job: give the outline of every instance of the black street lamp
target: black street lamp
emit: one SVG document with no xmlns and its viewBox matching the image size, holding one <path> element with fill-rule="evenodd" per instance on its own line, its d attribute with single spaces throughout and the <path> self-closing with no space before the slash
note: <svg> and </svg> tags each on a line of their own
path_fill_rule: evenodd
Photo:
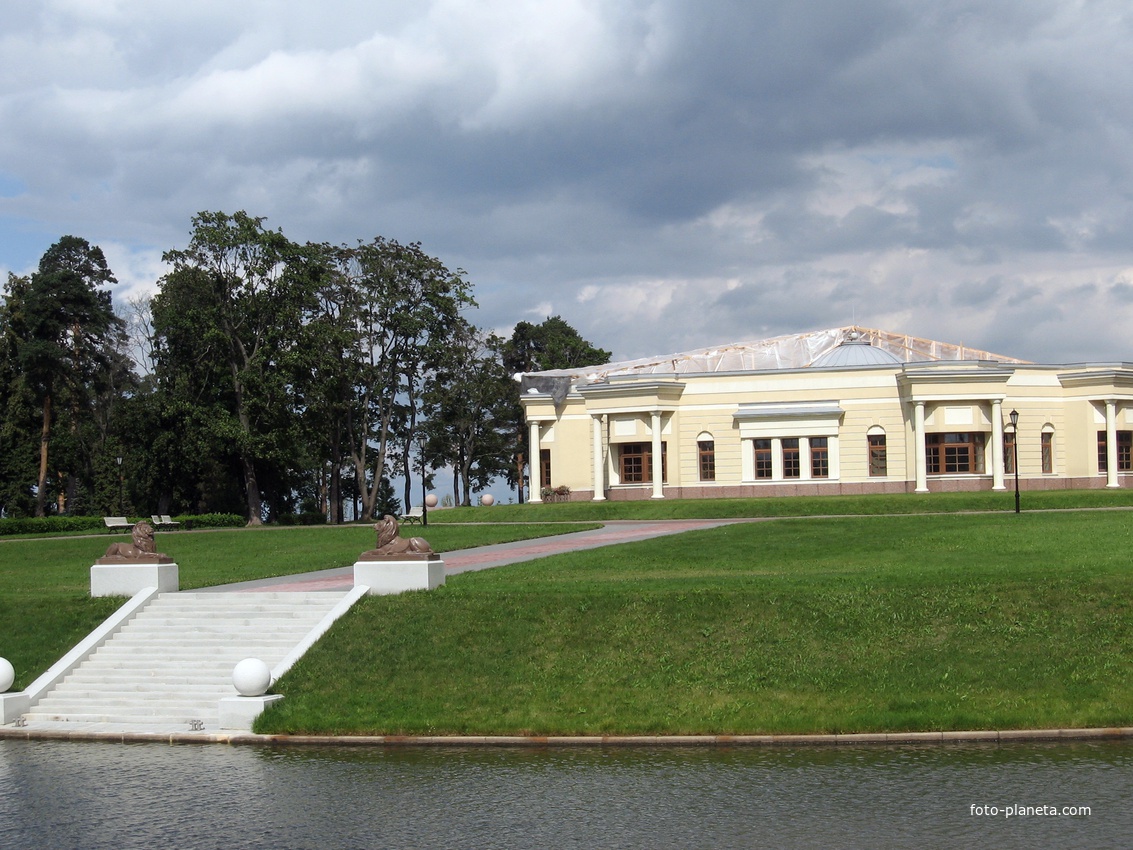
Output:
<svg viewBox="0 0 1133 850">
<path fill-rule="evenodd" d="M 121 469 L 123 461 L 122 455 L 116 456 L 116 462 L 119 474 L 119 498 L 118 505 L 120 514 L 123 514 L 123 478 Z"/>
<path fill-rule="evenodd" d="M 1012 444 L 1013 454 L 1013 464 L 1015 484 L 1015 512 L 1020 514 L 1019 466 L 1018 468 L 1018 423 L 1019 415 L 1017 411 L 1013 409 L 1009 415 L 1012 428 L 1013 438 Z"/>
</svg>

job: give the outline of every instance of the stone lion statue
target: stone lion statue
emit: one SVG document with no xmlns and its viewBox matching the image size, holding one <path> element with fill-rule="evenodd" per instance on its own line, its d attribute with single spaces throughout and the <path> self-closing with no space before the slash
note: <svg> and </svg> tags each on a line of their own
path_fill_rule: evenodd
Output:
<svg viewBox="0 0 1133 850">
<path fill-rule="evenodd" d="M 406 554 L 432 554 L 433 550 L 423 538 L 413 537 L 407 539 L 400 537 L 398 521 L 391 515 L 385 515 L 374 527 L 377 533 L 377 547 L 374 551 L 375 554 L 384 556 Z"/>
<path fill-rule="evenodd" d="M 134 525 L 132 532 L 132 543 L 113 543 L 107 549 L 104 559 L 113 559 L 151 561 L 168 558 L 156 550 L 154 526 L 145 521 L 140 521 Z"/>
</svg>

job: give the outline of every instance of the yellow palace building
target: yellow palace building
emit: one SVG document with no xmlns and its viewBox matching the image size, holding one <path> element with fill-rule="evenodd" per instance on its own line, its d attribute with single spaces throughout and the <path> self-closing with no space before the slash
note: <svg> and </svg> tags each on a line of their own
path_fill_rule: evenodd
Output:
<svg viewBox="0 0 1133 850">
<path fill-rule="evenodd" d="M 577 369 L 517 374 L 529 433 L 533 482 L 530 500 L 731 497 L 1013 489 L 1016 474 L 1023 489 L 1122 487 L 1133 470 L 1133 363 L 1037 364 L 956 345 L 854 326 Z"/>
</svg>

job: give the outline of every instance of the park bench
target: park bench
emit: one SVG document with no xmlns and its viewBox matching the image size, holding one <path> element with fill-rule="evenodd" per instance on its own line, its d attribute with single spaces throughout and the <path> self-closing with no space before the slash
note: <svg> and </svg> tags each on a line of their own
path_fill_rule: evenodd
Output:
<svg viewBox="0 0 1133 850">
<path fill-rule="evenodd" d="M 116 530 L 127 530 L 133 528 L 133 524 L 124 517 L 103 517 L 103 521 L 107 528 L 113 531 Z"/>
<path fill-rule="evenodd" d="M 401 523 L 408 524 L 421 523 L 424 515 L 424 510 L 423 506 L 410 507 L 410 510 L 401 516 L 399 520 Z"/>
<path fill-rule="evenodd" d="M 174 529 L 180 527 L 181 523 L 172 520 L 170 515 L 151 515 L 151 519 L 152 523 L 156 529 Z"/>
</svg>

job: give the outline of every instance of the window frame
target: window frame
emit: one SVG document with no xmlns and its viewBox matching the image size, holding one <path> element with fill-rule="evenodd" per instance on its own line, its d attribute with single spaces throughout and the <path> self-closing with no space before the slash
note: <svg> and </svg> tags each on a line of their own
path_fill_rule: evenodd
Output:
<svg viewBox="0 0 1133 850">
<path fill-rule="evenodd" d="M 888 477 L 887 460 L 887 437 L 885 433 L 879 434 L 867 434 L 868 460 L 868 477 L 874 478 L 879 477 Z"/>
<path fill-rule="evenodd" d="M 972 431 L 970 432 L 935 432 L 926 434 L 924 438 L 926 462 L 926 474 L 936 476 L 961 475 L 986 475 L 986 432 Z M 961 461 L 961 451 L 967 452 L 962 456 L 967 460 Z"/>
<path fill-rule="evenodd" d="M 793 480 L 801 478 L 802 465 L 801 452 L 801 439 L 796 437 L 780 438 L 780 452 L 782 464 L 782 475 L 784 480 Z"/>
<path fill-rule="evenodd" d="M 1119 473 L 1133 471 L 1133 431 L 1127 431 L 1118 430 L 1116 434 L 1117 440 L 1117 469 Z M 1104 429 L 1098 431 L 1098 473 L 1108 473 L 1107 433 Z"/>
<path fill-rule="evenodd" d="M 697 441 L 699 481 L 704 481 L 713 482 L 716 480 L 715 457 L 715 443 L 714 439 Z"/>
<path fill-rule="evenodd" d="M 618 443 L 618 467 L 620 484 L 652 484 L 652 442 L 647 442 Z M 640 466 L 639 478 L 628 477 L 626 473 L 626 462 L 631 459 L 636 459 Z M 661 445 L 662 473 L 662 484 L 667 483 L 667 444 L 663 441 Z M 628 449 L 641 447 L 637 450 L 629 453 Z"/>
<path fill-rule="evenodd" d="M 808 438 L 811 479 L 826 479 L 830 478 L 829 438 L 825 436 Z"/>
<path fill-rule="evenodd" d="M 773 450 L 773 441 L 769 438 L 757 438 L 753 440 L 754 468 L 754 475 L 756 480 L 772 480 L 774 475 L 772 454 Z"/>
<path fill-rule="evenodd" d="M 546 448 L 540 448 L 540 458 L 539 462 L 540 466 L 540 487 L 552 487 L 551 458 L 551 450 Z"/>
</svg>

